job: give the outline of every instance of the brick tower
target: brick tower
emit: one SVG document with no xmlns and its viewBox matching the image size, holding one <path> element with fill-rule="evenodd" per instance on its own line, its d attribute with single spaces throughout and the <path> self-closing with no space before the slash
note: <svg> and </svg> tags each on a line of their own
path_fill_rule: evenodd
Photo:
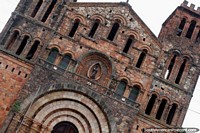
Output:
<svg viewBox="0 0 200 133">
<path fill-rule="evenodd" d="M 2 32 L 0 38 L 0 93 L 0 132 L 18 132 L 22 133 L 29 132 L 56 133 L 60 132 L 81 133 L 138 133 L 143 132 L 148 128 L 164 128 L 181 127 L 199 75 L 199 43 L 200 39 L 199 24 L 199 10 L 195 10 L 193 4 L 188 8 L 186 0 L 174 11 L 164 23 L 159 36 L 157 38 L 127 3 L 80 3 L 75 1 L 63 0 L 35 0 L 33 1 L 21 0 Z"/>
</svg>

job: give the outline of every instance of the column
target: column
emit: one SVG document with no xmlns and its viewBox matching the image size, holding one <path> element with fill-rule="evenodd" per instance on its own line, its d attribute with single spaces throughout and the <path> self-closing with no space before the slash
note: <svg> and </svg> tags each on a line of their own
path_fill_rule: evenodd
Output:
<svg viewBox="0 0 200 133">
<path fill-rule="evenodd" d="M 200 32 L 200 28 L 196 26 L 192 36 L 192 41 L 195 42 L 196 42 L 197 36 L 198 38 L 198 33 Z"/>
<path fill-rule="evenodd" d="M 26 45 L 23 50 L 21 55 L 24 57 L 26 57 L 32 46 L 33 46 L 34 42 L 33 42 L 29 40 L 28 41 Z"/>
<path fill-rule="evenodd" d="M 171 109 L 171 105 L 170 105 L 167 103 L 164 110 L 162 115 L 161 120 L 161 122 L 162 120 L 165 124 L 170 110 Z"/>
<path fill-rule="evenodd" d="M 40 8 L 35 17 L 36 19 L 41 20 L 44 14 L 45 14 L 49 4 L 50 4 L 51 0 L 42 0 L 44 1 Z"/>
<path fill-rule="evenodd" d="M 181 36 L 185 37 L 189 28 L 190 24 L 191 23 L 186 20 L 186 24 L 185 25 L 182 33 Z"/>
<path fill-rule="evenodd" d="M 10 49 L 12 51 L 15 53 L 19 47 L 21 43 L 23 38 L 21 37 L 23 36 L 18 36 L 15 42 Z"/>
<path fill-rule="evenodd" d="M 156 99 L 156 101 L 155 102 L 152 110 L 150 116 L 153 116 L 155 119 L 157 111 L 160 105 L 161 101 L 160 99 Z"/>
<path fill-rule="evenodd" d="M 39 54 L 42 48 L 42 46 L 43 45 L 39 44 L 37 49 L 34 54 L 32 59 L 30 60 L 35 60 Z"/>
<path fill-rule="evenodd" d="M 172 71 L 170 75 L 169 80 L 175 83 L 176 78 L 180 69 L 181 64 L 183 63 L 183 59 L 182 58 L 178 56 L 175 61 L 174 65 L 172 69 Z"/>
</svg>

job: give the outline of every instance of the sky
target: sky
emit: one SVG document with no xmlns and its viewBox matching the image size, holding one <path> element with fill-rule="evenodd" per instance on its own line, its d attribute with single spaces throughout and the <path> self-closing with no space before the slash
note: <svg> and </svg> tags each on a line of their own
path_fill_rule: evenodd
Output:
<svg viewBox="0 0 200 133">
<path fill-rule="evenodd" d="M 159 33 L 159 32 L 161 28 L 162 24 L 167 18 L 176 8 L 178 6 L 184 1 L 182 0 L 129 0 L 129 4 L 131 5 L 133 9 L 140 17 L 146 24 L 157 37 Z M 192 99 L 186 116 L 183 125 L 183 127 L 195 127 L 200 129 L 200 98 L 198 98 L 200 95 L 200 79 L 199 79 Z M 12 11 L 14 11 L 15 8 L 19 0 L 0 0 L 0 31 L 1 31 L 11 15 Z M 78 2 L 126 2 L 126 0 L 78 0 Z M 192 3 L 200 7 L 200 0 L 188 0 L 189 4 Z M 197 7 L 194 8 L 197 9 Z"/>
</svg>

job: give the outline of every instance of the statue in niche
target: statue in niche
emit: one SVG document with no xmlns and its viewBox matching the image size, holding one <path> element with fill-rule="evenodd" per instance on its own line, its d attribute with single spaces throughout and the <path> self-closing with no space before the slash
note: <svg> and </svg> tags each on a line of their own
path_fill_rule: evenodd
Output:
<svg viewBox="0 0 200 133">
<path fill-rule="evenodd" d="M 101 72 L 101 67 L 99 63 L 96 64 L 90 67 L 88 74 L 88 77 L 92 79 L 95 79 L 96 80 L 100 78 Z"/>
</svg>

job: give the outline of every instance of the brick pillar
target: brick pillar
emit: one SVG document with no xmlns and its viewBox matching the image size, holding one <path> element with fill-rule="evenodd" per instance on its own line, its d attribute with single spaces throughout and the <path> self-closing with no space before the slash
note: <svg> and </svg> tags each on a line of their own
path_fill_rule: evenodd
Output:
<svg viewBox="0 0 200 133">
<path fill-rule="evenodd" d="M 187 62 L 183 73 L 179 84 L 183 86 L 184 85 L 187 83 L 185 82 L 188 74 L 190 70 L 191 66 L 188 62 L 187 60 Z"/>
<path fill-rule="evenodd" d="M 163 114 L 161 118 L 161 122 L 162 120 L 165 124 L 170 110 L 171 109 L 171 105 L 168 103 L 167 103 L 165 108 L 163 112 Z"/>
<path fill-rule="evenodd" d="M 189 28 L 190 24 L 191 23 L 186 21 L 186 24 L 185 25 L 182 33 L 181 36 L 185 37 Z"/>
<path fill-rule="evenodd" d="M 36 58 L 39 54 L 42 48 L 42 46 L 43 45 L 39 44 L 37 49 L 34 54 L 32 59 L 30 60 L 35 60 Z"/>
<path fill-rule="evenodd" d="M 180 69 L 181 63 L 182 65 L 183 59 L 182 58 L 178 56 L 175 61 L 174 65 L 172 69 L 172 71 L 169 78 L 170 81 L 175 83 L 176 78 Z"/>
<path fill-rule="evenodd" d="M 28 41 L 24 49 L 25 50 L 23 50 L 21 55 L 24 57 L 26 57 L 32 46 L 33 46 L 34 42 L 33 42 L 29 40 Z"/>
<path fill-rule="evenodd" d="M 38 12 L 35 17 L 36 19 L 41 20 L 44 15 L 45 14 L 49 4 L 50 4 L 51 0 L 45 0 L 41 6 L 39 11 Z"/>
<path fill-rule="evenodd" d="M 18 36 L 15 42 L 10 49 L 12 50 L 10 51 L 13 51 L 15 53 L 20 45 L 22 41 L 23 37 L 22 39 L 22 36 Z"/>
<path fill-rule="evenodd" d="M 177 124 L 178 119 L 180 116 L 181 111 L 180 108 L 177 108 L 175 112 L 174 116 L 171 123 L 172 126 L 176 126 Z"/>
</svg>

